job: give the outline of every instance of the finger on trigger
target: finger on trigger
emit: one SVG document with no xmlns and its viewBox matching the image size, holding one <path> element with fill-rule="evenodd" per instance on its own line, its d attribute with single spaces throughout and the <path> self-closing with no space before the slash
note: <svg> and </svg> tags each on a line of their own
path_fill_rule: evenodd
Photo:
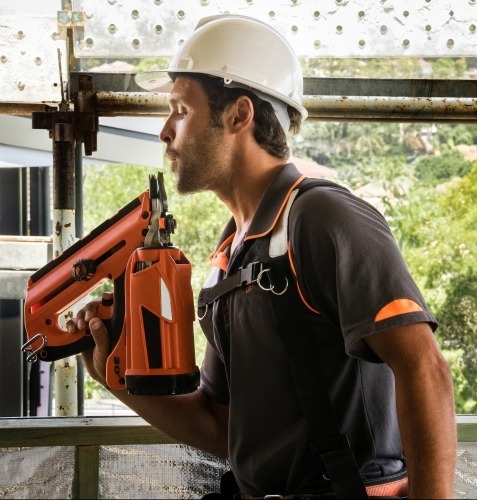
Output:
<svg viewBox="0 0 477 500">
<path fill-rule="evenodd" d="M 68 332 L 69 333 L 71 334 L 76 333 L 77 330 L 76 321 L 77 320 L 71 319 L 66 323 L 66 328 Z"/>
<path fill-rule="evenodd" d="M 81 318 L 80 318 L 78 319 L 77 320 L 77 328 L 80 330 L 86 330 L 88 327 L 88 323 L 85 319 Z"/>
</svg>

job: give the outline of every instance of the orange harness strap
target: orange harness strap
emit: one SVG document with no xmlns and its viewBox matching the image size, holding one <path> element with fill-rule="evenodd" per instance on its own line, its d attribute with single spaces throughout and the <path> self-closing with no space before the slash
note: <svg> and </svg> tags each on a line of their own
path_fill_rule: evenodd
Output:
<svg viewBox="0 0 477 500">
<path fill-rule="evenodd" d="M 408 485 L 408 481 L 407 477 L 396 481 L 378 485 L 366 486 L 366 490 L 369 497 L 381 497 L 392 496 L 403 497 L 407 496 Z"/>
</svg>

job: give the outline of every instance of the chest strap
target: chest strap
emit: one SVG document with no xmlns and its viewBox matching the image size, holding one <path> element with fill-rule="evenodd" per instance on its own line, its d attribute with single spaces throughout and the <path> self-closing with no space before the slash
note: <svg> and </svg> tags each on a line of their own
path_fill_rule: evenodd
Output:
<svg viewBox="0 0 477 500">
<path fill-rule="evenodd" d="M 203 316 L 207 311 L 208 306 L 220 297 L 237 288 L 251 284 L 256 283 L 261 273 L 264 269 L 264 264 L 260 262 L 253 262 L 244 268 L 240 268 L 238 272 L 225 278 L 212 287 L 202 289 L 199 295 L 198 302 L 199 318 Z"/>
</svg>

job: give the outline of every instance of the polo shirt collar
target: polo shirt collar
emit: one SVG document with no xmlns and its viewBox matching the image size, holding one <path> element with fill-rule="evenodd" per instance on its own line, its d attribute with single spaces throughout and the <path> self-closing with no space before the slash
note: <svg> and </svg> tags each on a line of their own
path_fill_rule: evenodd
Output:
<svg viewBox="0 0 477 500">
<path fill-rule="evenodd" d="M 267 187 L 257 208 L 248 231 L 244 239 L 246 241 L 264 236 L 272 231 L 282 211 L 285 206 L 292 191 L 305 178 L 292 163 L 288 163 L 279 171 Z M 218 248 L 222 245 L 225 240 L 237 230 L 233 216 L 227 224 L 223 232 L 219 241 Z"/>
<path fill-rule="evenodd" d="M 292 163 L 288 163 L 281 169 L 270 183 L 265 192 L 258 206 L 244 240 L 245 241 L 261 237 L 272 231 L 281 214 L 286 204 L 291 193 L 301 181 L 305 178 Z"/>
</svg>

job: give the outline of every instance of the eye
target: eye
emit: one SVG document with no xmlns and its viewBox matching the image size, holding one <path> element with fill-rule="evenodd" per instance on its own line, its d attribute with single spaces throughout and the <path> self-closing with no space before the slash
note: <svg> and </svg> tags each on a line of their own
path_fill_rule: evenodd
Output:
<svg viewBox="0 0 477 500">
<path fill-rule="evenodd" d="M 179 107 L 177 111 L 177 113 L 178 117 L 182 118 L 186 116 L 187 112 L 185 108 L 181 107 Z"/>
</svg>

